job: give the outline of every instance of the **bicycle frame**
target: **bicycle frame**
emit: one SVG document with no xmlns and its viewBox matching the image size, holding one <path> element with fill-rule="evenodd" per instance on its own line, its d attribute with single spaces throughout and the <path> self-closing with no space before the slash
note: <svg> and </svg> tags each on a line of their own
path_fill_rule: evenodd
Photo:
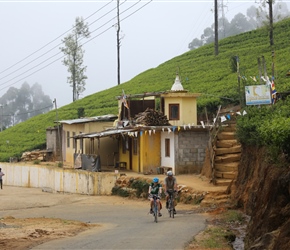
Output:
<svg viewBox="0 0 290 250">
<path fill-rule="evenodd" d="M 168 191 L 169 196 L 168 203 L 168 208 L 169 216 L 173 218 L 174 218 L 174 210 L 175 206 L 174 201 L 174 191 Z"/>
<path fill-rule="evenodd" d="M 157 224 L 158 220 L 158 205 L 157 201 L 158 197 L 159 196 L 153 195 L 153 210 L 154 222 L 156 222 Z"/>
</svg>

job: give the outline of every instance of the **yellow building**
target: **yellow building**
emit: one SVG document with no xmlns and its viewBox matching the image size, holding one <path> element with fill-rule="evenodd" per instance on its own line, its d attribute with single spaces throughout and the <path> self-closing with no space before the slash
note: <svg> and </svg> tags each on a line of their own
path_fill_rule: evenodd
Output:
<svg viewBox="0 0 290 250">
<path fill-rule="evenodd" d="M 133 127 L 137 131 L 124 134 L 120 137 L 119 152 L 119 160 L 122 166 L 126 166 L 127 169 L 142 173 L 156 173 L 159 168 L 172 169 L 175 174 L 180 173 L 185 173 L 200 172 L 205 156 L 208 139 L 208 126 L 198 125 L 197 116 L 197 98 L 201 94 L 194 94 L 184 90 L 178 75 L 176 75 L 176 79 L 170 91 L 132 95 L 122 96 L 119 97 L 119 121 L 126 121 L 125 127 Z M 166 118 L 169 124 L 159 124 L 160 116 L 149 125 L 139 124 L 134 121 L 134 117 L 139 117 L 135 120 L 142 120 L 142 114 L 146 115 L 145 110 L 151 110 L 151 112 L 156 114 L 156 103 L 160 104 L 160 111 Z M 159 103 L 156 99 L 159 98 Z"/>
<path fill-rule="evenodd" d="M 197 116 L 197 98 L 200 94 L 188 93 L 183 87 L 177 74 L 176 78 L 170 91 L 125 95 L 125 93 L 118 97 L 119 114 L 113 128 L 98 132 L 77 134 L 73 138 L 80 143 L 80 149 L 83 141 L 91 140 L 91 142 L 85 145 L 85 153 L 90 153 L 90 148 L 93 142 L 97 141 L 104 137 L 113 138 L 118 142 L 117 150 L 112 153 L 117 157 L 113 157 L 115 168 L 123 168 L 141 173 L 155 173 L 163 169 L 172 169 L 175 174 L 186 173 L 200 173 L 205 158 L 209 135 L 209 125 L 198 125 Z M 102 160 L 102 165 L 105 165 Z"/>
<path fill-rule="evenodd" d="M 89 168 L 91 164 L 91 157 L 99 156 L 106 165 L 114 165 L 114 153 L 118 151 L 118 142 L 112 138 L 106 137 L 100 139 L 96 139 L 93 137 L 86 140 L 83 139 L 79 140 L 75 140 L 74 137 L 81 134 L 89 134 L 93 132 L 99 131 L 103 131 L 113 127 L 113 124 L 117 117 L 116 115 L 105 115 L 101 116 L 86 118 L 82 118 L 70 120 L 63 120 L 59 122 L 62 124 L 62 149 L 63 161 L 68 165 L 75 166 L 75 160 L 77 156 L 81 156 L 86 155 L 86 157 L 82 159 L 82 163 L 87 165 L 87 168 Z"/>
</svg>

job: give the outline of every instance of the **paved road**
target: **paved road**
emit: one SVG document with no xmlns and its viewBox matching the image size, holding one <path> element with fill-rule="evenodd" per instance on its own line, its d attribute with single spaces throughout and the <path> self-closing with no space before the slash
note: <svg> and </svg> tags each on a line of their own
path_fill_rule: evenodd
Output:
<svg viewBox="0 0 290 250">
<path fill-rule="evenodd" d="M 83 232 L 73 237 L 51 241 L 38 246 L 32 249 L 142 249 L 183 249 L 185 243 L 192 239 L 192 237 L 205 228 L 205 217 L 199 214 L 195 214 L 190 211 L 188 206 L 180 206 L 178 213 L 174 219 L 170 218 L 163 208 L 163 216 L 159 219 L 158 223 L 153 223 L 153 216 L 148 214 L 148 207 L 149 205 L 147 201 L 134 201 L 119 197 L 107 196 L 93 196 L 58 194 L 54 194 L 40 191 L 41 189 L 5 187 L 6 191 L 0 193 L 1 202 L 0 213 L 0 217 L 10 215 L 17 218 L 34 217 L 52 217 L 101 224 L 101 227 Z"/>
</svg>

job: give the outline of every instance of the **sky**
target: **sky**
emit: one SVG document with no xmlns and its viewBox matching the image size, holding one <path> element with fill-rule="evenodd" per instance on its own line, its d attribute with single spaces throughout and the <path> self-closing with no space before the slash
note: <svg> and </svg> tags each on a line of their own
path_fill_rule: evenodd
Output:
<svg viewBox="0 0 290 250">
<path fill-rule="evenodd" d="M 55 99 L 58 107 L 72 103 L 72 89 L 67 81 L 69 74 L 62 62 L 64 56 L 59 48 L 63 46 L 62 39 L 70 33 L 77 17 L 82 17 L 89 26 L 91 37 L 83 41 L 84 57 L 84 66 L 87 66 L 86 77 L 86 90 L 81 94 L 81 98 L 112 87 L 117 85 L 117 34 L 115 26 L 117 22 L 116 0 L 90 1 L 23 1 L 0 1 L 0 31 L 1 35 L 0 46 L 0 96 L 4 95 L 10 87 L 20 88 L 24 81 L 31 86 L 35 83 L 40 84 L 44 92 L 53 100 Z M 121 83 L 128 81 L 144 71 L 155 67 L 171 59 L 188 51 L 188 44 L 195 38 L 199 39 L 205 28 L 211 26 L 214 21 L 214 0 L 207 1 L 187 0 L 120 0 L 120 40 L 121 44 L 120 51 L 120 71 Z M 246 10 L 253 5 L 258 7 L 254 0 L 250 1 L 240 0 L 223 0 L 225 16 L 230 20 L 239 12 L 246 14 Z M 173 74 L 172 84 L 173 84 L 175 71 Z"/>
</svg>

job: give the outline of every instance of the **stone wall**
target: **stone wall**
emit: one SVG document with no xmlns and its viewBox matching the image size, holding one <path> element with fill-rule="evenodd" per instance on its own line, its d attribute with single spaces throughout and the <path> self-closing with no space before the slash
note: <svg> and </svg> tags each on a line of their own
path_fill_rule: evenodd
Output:
<svg viewBox="0 0 290 250">
<path fill-rule="evenodd" d="M 206 151 L 208 143 L 209 137 L 209 131 L 203 131 L 199 132 L 195 131 L 183 131 L 178 133 L 178 140 L 176 140 L 177 145 L 175 145 L 176 150 L 175 155 L 175 160 L 176 174 L 189 174 L 193 173 L 198 174 L 201 172 L 206 156 Z"/>
</svg>

